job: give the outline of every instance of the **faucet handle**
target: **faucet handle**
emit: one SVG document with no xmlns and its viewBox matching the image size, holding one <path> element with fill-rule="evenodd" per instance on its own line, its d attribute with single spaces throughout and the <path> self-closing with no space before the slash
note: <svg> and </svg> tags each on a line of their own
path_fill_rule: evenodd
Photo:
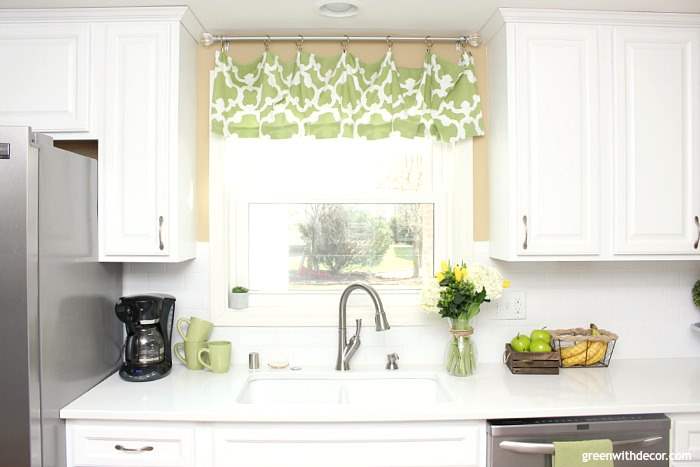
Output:
<svg viewBox="0 0 700 467">
<path fill-rule="evenodd" d="M 389 353 L 391 354 L 387 354 L 387 362 L 385 368 L 388 370 L 396 370 L 398 369 L 398 365 L 397 360 L 399 359 L 399 355 L 396 353 Z"/>
</svg>

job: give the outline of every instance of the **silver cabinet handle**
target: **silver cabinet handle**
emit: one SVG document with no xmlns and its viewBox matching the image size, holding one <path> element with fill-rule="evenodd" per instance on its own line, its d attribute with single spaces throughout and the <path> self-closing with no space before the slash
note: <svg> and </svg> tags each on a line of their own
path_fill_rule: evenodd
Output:
<svg viewBox="0 0 700 467">
<path fill-rule="evenodd" d="M 159 239 L 159 247 L 161 251 L 164 250 L 164 245 L 162 235 L 162 230 L 164 221 L 164 217 L 163 216 L 159 216 L 159 229 L 158 233 Z"/>
<path fill-rule="evenodd" d="M 504 450 L 521 454 L 550 455 L 554 454 L 554 443 L 534 443 L 510 441 L 503 441 L 499 443 L 499 447 Z M 614 447 L 621 447 L 640 444 L 646 446 L 653 445 L 664 438 L 660 436 L 653 437 L 616 441 L 612 443 Z"/>
<path fill-rule="evenodd" d="M 154 450 L 154 447 L 150 446 L 146 446 L 139 448 L 128 448 L 123 446 L 119 444 L 118 444 L 114 446 L 115 451 L 116 450 L 126 452 L 149 452 Z"/>
<path fill-rule="evenodd" d="M 695 216 L 694 218 L 695 224 L 697 228 L 698 232 L 698 236 L 694 244 L 694 249 L 698 250 L 700 243 L 700 220 L 698 216 Z"/>
<path fill-rule="evenodd" d="M 527 215 L 522 216 L 522 221 L 524 225 L 524 233 L 525 231 L 524 241 L 522 246 L 524 250 L 527 250 L 528 246 L 528 226 L 527 221 L 528 223 Z"/>
</svg>

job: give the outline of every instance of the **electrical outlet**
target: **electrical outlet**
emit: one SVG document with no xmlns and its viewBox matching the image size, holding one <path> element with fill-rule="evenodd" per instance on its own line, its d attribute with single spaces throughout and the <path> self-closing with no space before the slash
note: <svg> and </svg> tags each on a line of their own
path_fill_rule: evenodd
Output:
<svg viewBox="0 0 700 467">
<path fill-rule="evenodd" d="M 497 308 L 495 313 L 491 315 L 492 319 L 501 320 L 525 320 L 527 315 L 526 310 L 526 295 L 524 291 L 507 290 L 497 302 Z"/>
</svg>

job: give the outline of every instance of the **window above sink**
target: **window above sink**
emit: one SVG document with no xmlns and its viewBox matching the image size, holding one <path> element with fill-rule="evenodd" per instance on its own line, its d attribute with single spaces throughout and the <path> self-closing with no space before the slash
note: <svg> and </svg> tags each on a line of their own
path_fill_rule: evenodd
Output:
<svg viewBox="0 0 700 467">
<path fill-rule="evenodd" d="M 210 160 L 210 240 L 212 270 L 211 291 L 212 319 L 220 325 L 335 325 L 340 292 L 351 282 L 361 280 L 377 288 L 395 324 L 421 324 L 428 318 L 419 309 L 420 288 L 424 279 L 433 275 L 436 265 L 444 258 L 463 259 L 471 253 L 472 225 L 472 158 L 471 141 L 453 145 L 419 139 L 411 140 L 395 138 L 373 141 L 354 139 L 316 140 L 308 137 L 289 140 L 237 139 L 222 140 L 212 136 Z M 241 310 L 228 309 L 228 292 L 235 286 L 249 287 L 249 308 Z M 367 322 L 371 321 L 368 297 L 359 295 L 351 298 L 350 307 L 358 307 L 357 318 L 366 310 Z"/>
</svg>

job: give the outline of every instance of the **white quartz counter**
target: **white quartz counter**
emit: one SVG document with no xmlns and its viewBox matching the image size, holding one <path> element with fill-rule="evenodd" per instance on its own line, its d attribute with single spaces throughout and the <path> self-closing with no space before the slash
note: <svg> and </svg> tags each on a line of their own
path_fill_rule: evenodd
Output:
<svg viewBox="0 0 700 467">
<path fill-rule="evenodd" d="M 450 402 L 434 404 L 383 404 L 379 401 L 366 405 L 318 404 L 245 404 L 237 402 L 237 397 L 250 375 L 247 369 L 233 368 L 230 373 L 221 375 L 200 371 L 189 371 L 177 364 L 170 375 L 162 380 L 146 383 L 130 383 L 122 381 L 116 373 L 60 411 L 63 419 L 244 422 L 285 421 L 387 421 L 432 420 L 474 420 L 500 418 L 615 414 L 700 412 L 700 359 L 656 359 L 651 360 L 613 360 L 610 368 L 562 369 L 558 376 L 514 375 L 502 364 L 481 364 L 474 376 L 466 378 L 449 377 L 439 368 L 409 368 L 404 366 L 393 374 L 436 374 L 452 398 Z M 322 370 L 312 368 L 294 372 L 287 370 L 272 370 L 258 373 L 298 377 Z M 384 370 L 355 368 L 353 374 L 388 373 Z M 330 374 L 336 374 L 331 370 L 323 370 Z"/>
</svg>

